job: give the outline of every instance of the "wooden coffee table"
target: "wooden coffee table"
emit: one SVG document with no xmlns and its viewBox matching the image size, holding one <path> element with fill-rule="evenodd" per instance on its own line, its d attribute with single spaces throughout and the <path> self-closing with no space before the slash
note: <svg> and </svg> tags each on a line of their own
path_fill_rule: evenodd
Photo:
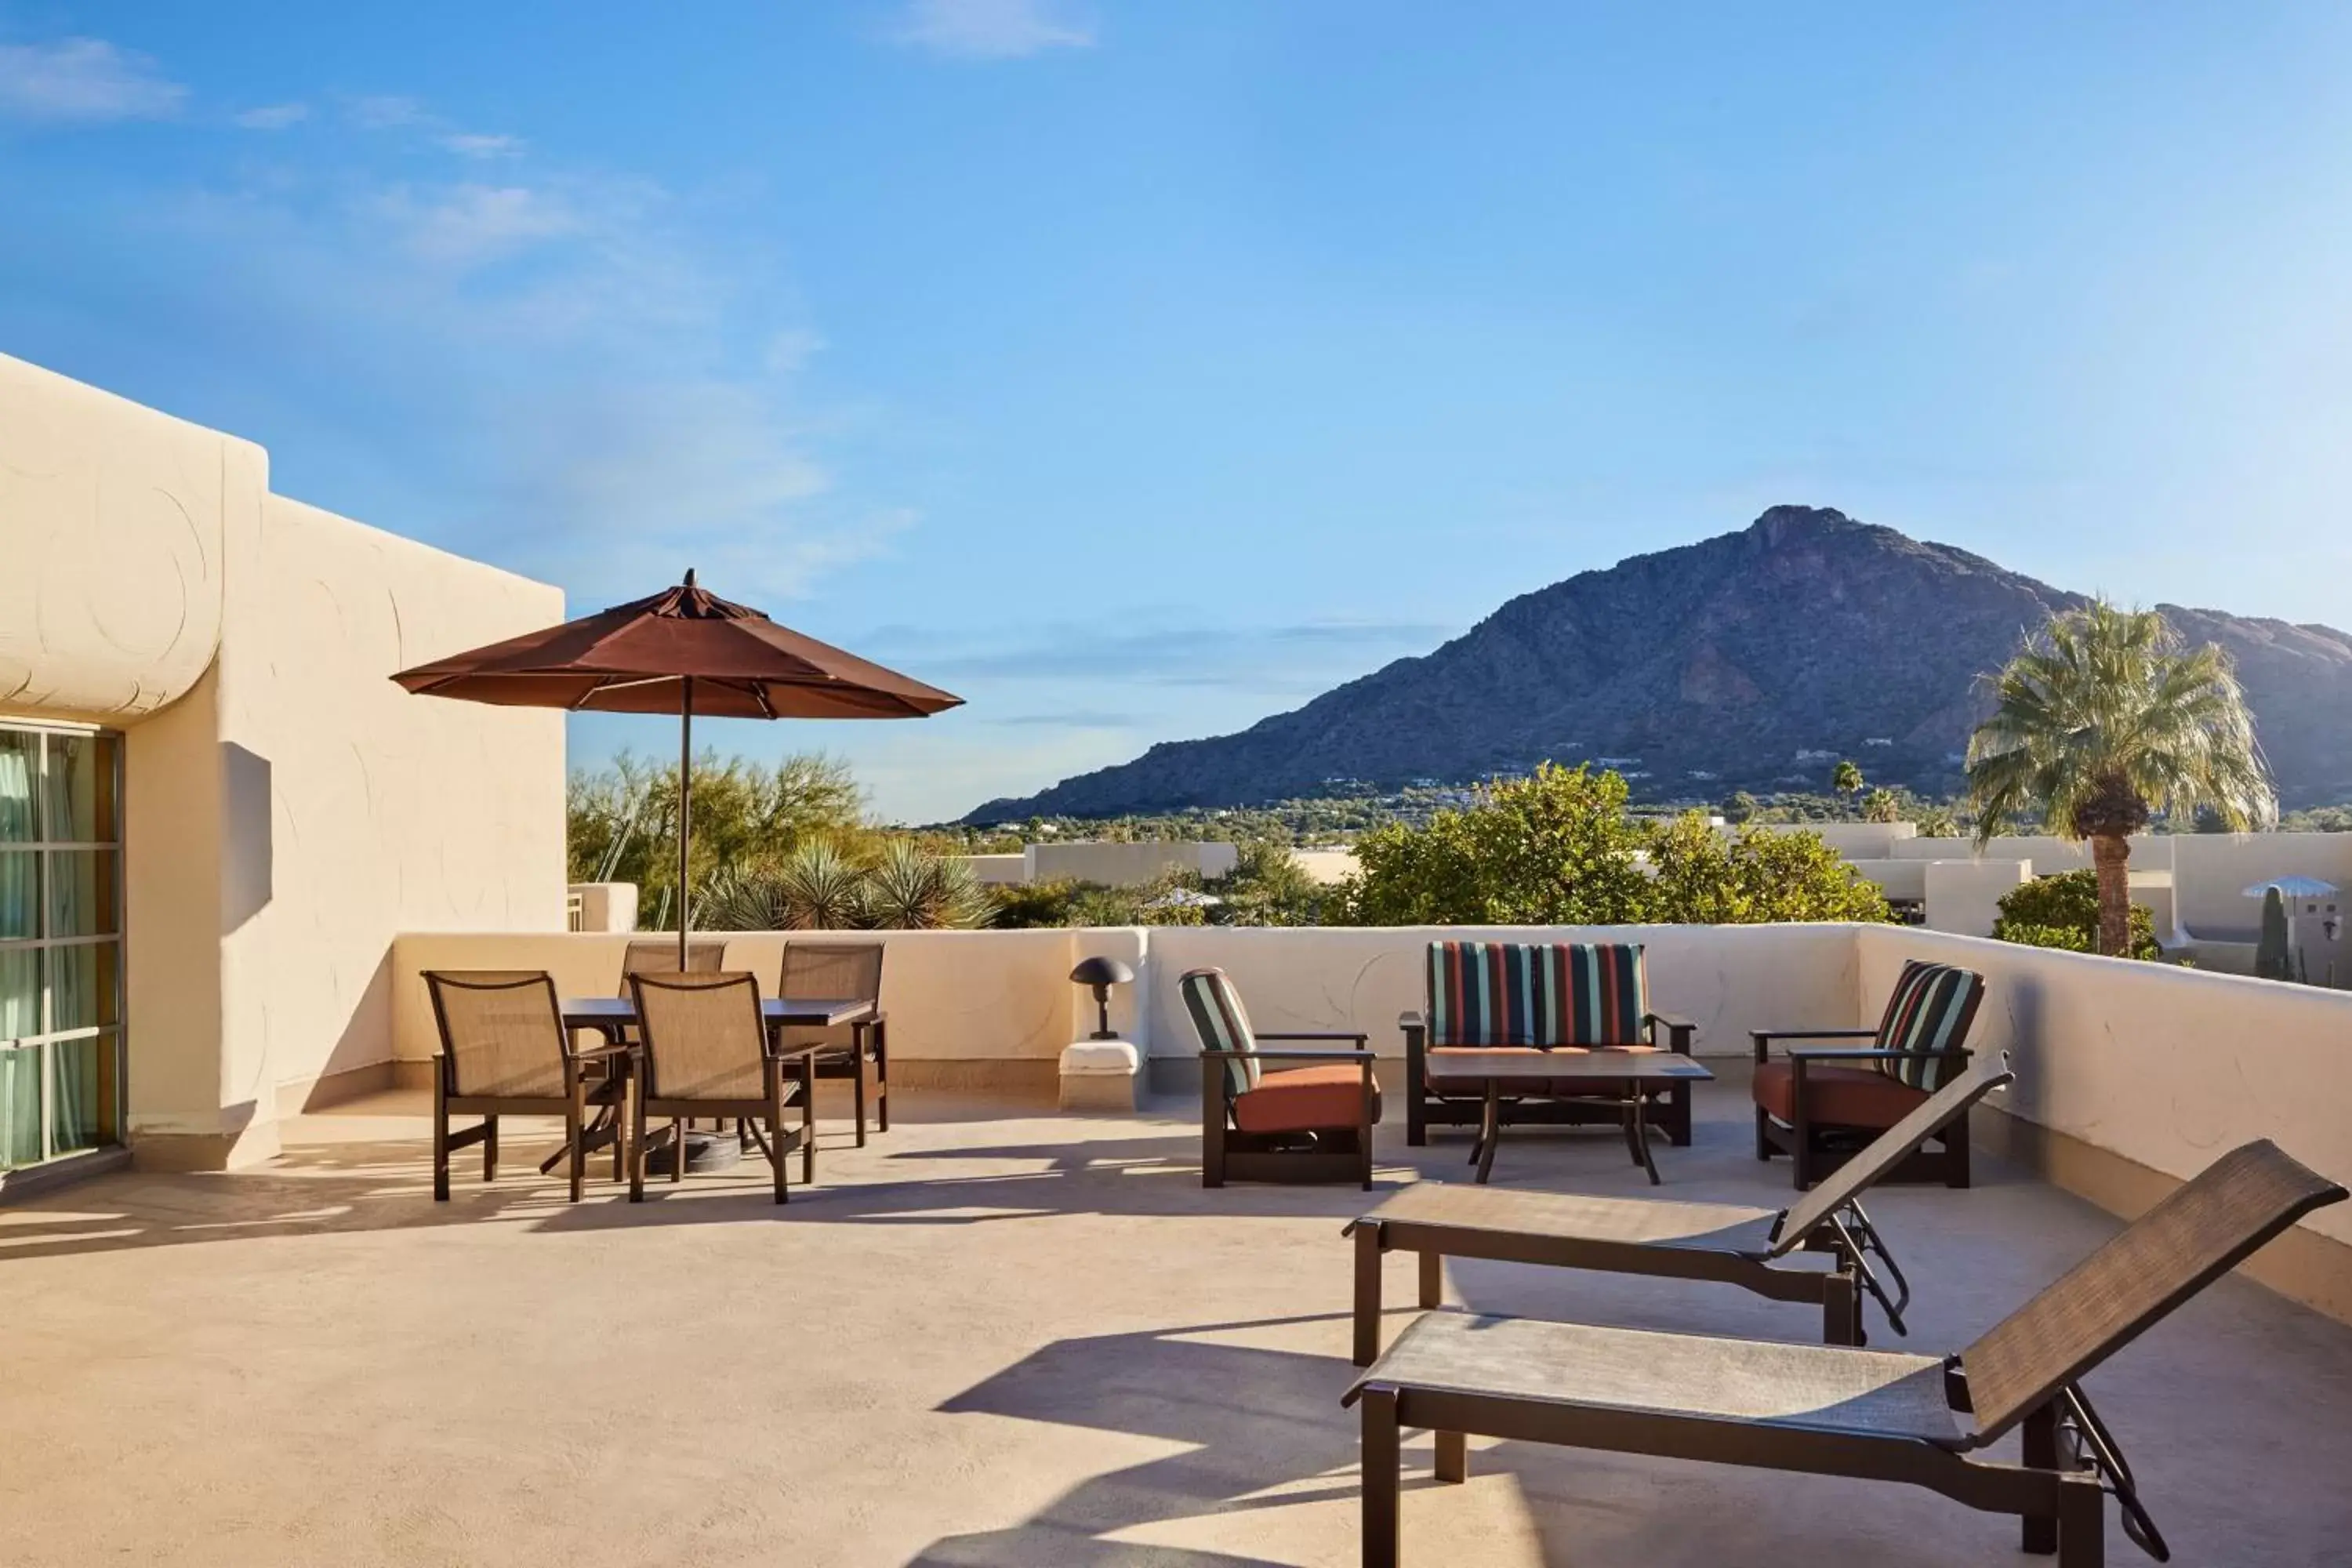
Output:
<svg viewBox="0 0 2352 1568">
<path fill-rule="evenodd" d="M 1564 1047 L 1552 1049 L 1445 1047 L 1430 1051 L 1425 1058 L 1426 1079 L 1433 1091 L 1483 1098 L 1483 1110 L 1474 1154 L 1477 1184 L 1489 1182 L 1499 1131 L 1503 1084 L 1542 1083 L 1541 1090 L 1512 1089 L 1511 1097 L 1606 1099 L 1622 1084 L 1626 1094 L 1616 1100 L 1630 1152 L 1654 1185 L 1662 1181 L 1649 1151 L 1646 1110 L 1649 1089 L 1672 1080 L 1712 1080 L 1712 1071 L 1685 1055 L 1664 1051 Z"/>
</svg>

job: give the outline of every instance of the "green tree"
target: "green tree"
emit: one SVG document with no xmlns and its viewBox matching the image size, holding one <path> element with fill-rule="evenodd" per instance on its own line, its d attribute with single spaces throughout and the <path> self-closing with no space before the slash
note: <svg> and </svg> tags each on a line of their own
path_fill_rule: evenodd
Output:
<svg viewBox="0 0 2352 1568">
<path fill-rule="evenodd" d="M 1841 760 L 1832 771 L 1832 786 L 1840 795 L 1850 798 L 1858 795 L 1864 789 L 1865 781 L 1861 771 L 1852 760 Z"/>
<path fill-rule="evenodd" d="M 1466 809 L 1439 811 L 1423 829 L 1394 823 L 1366 835 L 1356 845 L 1360 871 L 1334 902 L 1340 919 L 1358 924 L 1609 924 L 1638 919 L 1646 896 L 1646 881 L 1636 860 L 1643 832 L 1626 813 L 1628 785 L 1619 773 L 1546 763 L 1529 777 L 1494 783 Z"/>
<path fill-rule="evenodd" d="M 1759 810 L 1759 802 L 1751 793 L 1741 789 L 1730 795 L 1722 804 L 1721 812 L 1727 822 L 1736 826 L 1745 824 L 1755 818 Z"/>
<path fill-rule="evenodd" d="M 1995 939 L 2017 943 L 2084 952 L 2098 952 L 2100 910 L 2097 874 L 2094 868 L 2036 877 L 2002 896 L 1991 934 Z M 2147 906 L 2135 904 L 2130 910 L 2130 938 L 2126 956 L 2153 961 L 2162 954 L 2154 932 L 2153 913 Z"/>
<path fill-rule="evenodd" d="M 1895 791 L 1882 786 L 1872 788 L 1864 797 L 1861 804 L 1861 816 L 1864 821 L 1878 824 L 1892 824 L 1900 820 L 1901 800 Z"/>
<path fill-rule="evenodd" d="M 2186 651 L 2170 625 L 2156 612 L 2126 611 L 2098 599 L 2053 617 L 1994 679 L 1995 710 L 1971 736 L 1968 754 L 1969 794 L 1979 813 L 1979 844 L 1991 837 L 1991 822 L 2039 807 L 2060 836 L 2091 841 L 2099 894 L 2098 952 L 2120 955 L 2130 950 L 2129 835 L 2146 828 L 2158 809 L 2179 821 L 2207 806 L 2235 829 L 2269 825 L 2277 819 L 2276 799 L 2254 739 L 2252 719 L 2227 653 L 2214 644 Z"/>
<path fill-rule="evenodd" d="M 1325 889 L 1307 874 L 1287 845 L 1269 839 L 1257 839 L 1239 845 L 1234 870 L 1214 883 L 1212 890 L 1223 901 L 1208 912 L 1213 924 L 1257 926 L 1307 926 L 1318 923 Z"/>
<path fill-rule="evenodd" d="M 1657 829 L 1647 847 L 1653 875 L 1643 919 L 1667 923 L 1755 923 L 1815 921 L 1885 921 L 1892 917 L 1880 888 L 1855 876 L 1846 862 L 1814 831 L 1751 828 L 1728 837 L 1717 832 L 1695 810 Z"/>
</svg>

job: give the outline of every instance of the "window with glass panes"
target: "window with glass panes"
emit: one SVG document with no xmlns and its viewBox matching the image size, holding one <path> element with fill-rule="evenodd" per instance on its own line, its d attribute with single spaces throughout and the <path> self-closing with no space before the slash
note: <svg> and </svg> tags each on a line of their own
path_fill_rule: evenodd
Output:
<svg viewBox="0 0 2352 1568">
<path fill-rule="evenodd" d="M 108 732 L 0 724 L 0 1169 L 26 1165 L 119 1141 L 123 1062 L 121 737 Z"/>
</svg>

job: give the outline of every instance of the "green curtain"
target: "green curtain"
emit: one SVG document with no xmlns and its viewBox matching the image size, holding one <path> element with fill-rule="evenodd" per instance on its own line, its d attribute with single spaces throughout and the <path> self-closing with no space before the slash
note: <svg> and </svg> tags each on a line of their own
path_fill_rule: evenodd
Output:
<svg viewBox="0 0 2352 1568">
<path fill-rule="evenodd" d="M 40 1031 L 40 952 L 31 949 L 0 949 L 0 1168 L 42 1159 L 40 1122 L 41 1089 L 39 1047 L 5 1048 L 6 1043 Z M 0 731 L 0 940 L 34 938 L 39 931 L 37 855 L 5 847 L 35 840 L 38 835 L 35 794 L 39 736 Z"/>
</svg>

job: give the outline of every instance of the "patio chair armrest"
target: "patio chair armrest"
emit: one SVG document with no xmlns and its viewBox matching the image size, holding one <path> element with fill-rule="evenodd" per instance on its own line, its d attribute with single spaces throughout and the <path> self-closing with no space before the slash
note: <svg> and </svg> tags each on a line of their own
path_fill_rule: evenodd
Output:
<svg viewBox="0 0 2352 1568">
<path fill-rule="evenodd" d="M 1663 1027 L 1668 1034 L 1670 1049 L 1678 1054 L 1690 1055 L 1696 1032 L 1696 1023 L 1678 1016 L 1657 1012 L 1643 1015 L 1643 1026 L 1654 1046 L 1656 1029 Z"/>
<path fill-rule="evenodd" d="M 1953 1047 L 1941 1050 L 1909 1050 L 1890 1048 L 1792 1050 L 1785 1053 L 1791 1061 L 1881 1060 L 1967 1058 L 1971 1053 L 1965 1047 Z"/>
<path fill-rule="evenodd" d="M 1348 1049 L 1334 1048 L 1322 1050 L 1276 1050 L 1244 1053 L 1202 1051 L 1203 1058 L 1253 1058 L 1265 1061 L 1350 1061 L 1371 1062 L 1377 1059 L 1374 1052 L 1365 1048 Z"/>
<path fill-rule="evenodd" d="M 1755 1062 L 1760 1064 L 1768 1060 L 1769 1042 L 1776 1040 L 1802 1039 L 1874 1038 L 1878 1030 L 1872 1028 L 1788 1029 L 1750 1030 Z"/>
<path fill-rule="evenodd" d="M 1255 1037 L 1260 1040 L 1303 1041 L 1320 1040 L 1354 1040 L 1359 1050 L 1367 1048 L 1369 1037 L 1364 1033 L 1351 1031 L 1312 1031 L 1308 1032 L 1259 1032 Z"/>
</svg>

